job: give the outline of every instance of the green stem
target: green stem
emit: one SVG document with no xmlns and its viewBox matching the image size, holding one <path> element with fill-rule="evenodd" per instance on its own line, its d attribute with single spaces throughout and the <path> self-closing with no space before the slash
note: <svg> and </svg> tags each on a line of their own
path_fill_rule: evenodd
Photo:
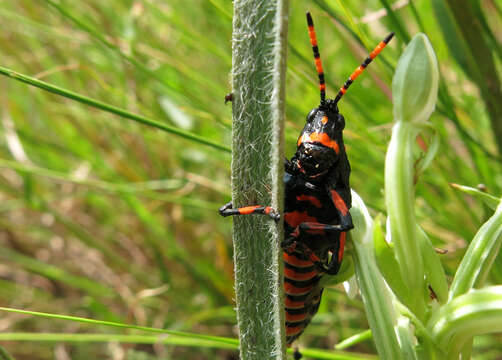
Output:
<svg viewBox="0 0 502 360">
<path fill-rule="evenodd" d="M 420 296 L 407 296 L 413 302 L 407 305 L 420 320 L 424 314 L 425 305 L 422 293 L 424 271 L 416 234 L 416 222 L 414 210 L 413 163 L 412 143 L 416 134 L 416 126 L 412 123 L 398 121 L 394 126 L 391 140 L 387 153 L 385 171 L 385 192 L 387 209 L 390 222 L 390 229 L 392 241 L 395 245 L 395 255 L 400 267 L 400 271 L 407 286 L 409 295 L 419 291 Z"/>
<path fill-rule="evenodd" d="M 234 5 L 232 68 L 233 80 L 233 134 L 232 183 L 234 207 L 258 204 L 271 206 L 278 210 L 282 209 L 283 134 L 285 85 L 285 61 L 287 38 L 287 0 L 235 0 Z M 284 332 L 284 311 L 282 277 L 282 253 L 279 245 L 282 239 L 282 229 L 266 216 L 243 216 L 234 218 L 234 235 L 235 285 L 241 359 L 285 359 Z"/>
<path fill-rule="evenodd" d="M 370 216 L 361 198 L 354 192 L 352 192 L 352 206 L 351 213 L 354 224 L 354 229 L 349 233 L 355 248 L 354 256 L 355 272 L 356 276 L 363 300 L 368 320 L 372 333 L 375 345 L 379 354 L 382 359 L 401 359 L 401 350 L 395 330 L 397 323 L 397 315 L 392 305 L 392 295 L 379 270 L 375 260 L 372 236 L 372 230 L 373 224 Z"/>
</svg>

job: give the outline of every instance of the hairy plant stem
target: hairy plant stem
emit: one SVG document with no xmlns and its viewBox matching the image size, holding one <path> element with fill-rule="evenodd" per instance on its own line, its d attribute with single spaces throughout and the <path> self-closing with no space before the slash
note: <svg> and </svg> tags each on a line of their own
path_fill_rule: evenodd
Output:
<svg viewBox="0 0 502 360">
<path fill-rule="evenodd" d="M 232 67 L 233 85 L 233 102 L 232 185 L 234 207 L 259 204 L 281 210 L 283 206 L 283 142 L 285 63 L 287 36 L 287 0 L 234 0 Z M 280 245 L 283 229 L 267 216 L 235 216 L 233 232 L 235 271 L 235 285 L 240 344 L 240 358 L 244 360 L 253 359 L 285 359 L 284 310 L 282 276 L 282 257 Z"/>
</svg>

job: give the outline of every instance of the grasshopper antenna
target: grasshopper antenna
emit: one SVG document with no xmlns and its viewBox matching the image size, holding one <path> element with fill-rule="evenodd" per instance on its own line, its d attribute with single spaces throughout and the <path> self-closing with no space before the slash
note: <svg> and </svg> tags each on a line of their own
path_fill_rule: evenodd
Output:
<svg viewBox="0 0 502 360">
<path fill-rule="evenodd" d="M 381 52 L 394 36 L 394 32 L 389 33 L 374 49 L 369 55 L 361 64 L 360 66 L 356 68 L 346 81 L 337 94 L 334 100 L 335 106 L 338 102 L 346 92 L 349 87 L 355 80 L 364 70 L 380 52 Z"/>
<path fill-rule="evenodd" d="M 315 62 L 315 64 L 319 79 L 320 99 L 321 105 L 324 105 L 326 101 L 326 91 L 325 93 L 326 88 L 323 69 L 320 57 L 319 49 L 317 44 L 317 40 L 315 31 L 312 17 L 309 11 L 306 14 L 307 19 L 308 29 L 310 40 L 312 46 Z"/>
</svg>

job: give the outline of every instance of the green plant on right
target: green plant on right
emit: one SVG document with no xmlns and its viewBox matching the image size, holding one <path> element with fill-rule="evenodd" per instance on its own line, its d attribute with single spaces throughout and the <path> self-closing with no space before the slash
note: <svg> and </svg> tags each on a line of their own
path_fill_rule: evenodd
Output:
<svg viewBox="0 0 502 360">
<path fill-rule="evenodd" d="M 427 121 L 434 110 L 437 97 L 439 74 L 436 56 L 428 38 L 423 34 L 418 34 L 411 41 L 399 60 L 393 80 L 394 125 L 385 163 L 385 193 L 387 212 L 387 242 L 379 220 L 373 221 L 360 197 L 355 192 L 352 213 L 356 227 L 352 233 L 355 269 L 376 347 L 382 359 L 470 359 L 474 335 L 502 332 L 502 286 L 483 286 L 502 242 L 502 200 L 466 187 L 457 187 L 477 196 L 496 212 L 479 230 L 470 244 L 456 271 L 449 289 L 444 271 L 438 256 L 426 234 L 417 223 L 414 211 L 414 188 L 417 177 L 429 164 L 438 148 L 437 136 L 433 134 L 433 139 L 426 155 L 416 160 L 414 149 L 417 137 L 421 132 L 435 130 Z"/>
</svg>

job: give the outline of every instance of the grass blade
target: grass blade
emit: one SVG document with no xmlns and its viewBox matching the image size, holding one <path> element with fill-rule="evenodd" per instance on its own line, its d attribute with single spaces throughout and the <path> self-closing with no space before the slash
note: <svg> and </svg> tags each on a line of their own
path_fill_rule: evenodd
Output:
<svg viewBox="0 0 502 360">
<path fill-rule="evenodd" d="M 22 314 L 60 320 L 71 321 L 82 323 L 129 329 L 137 330 L 162 334 L 167 334 L 182 337 L 191 337 L 203 340 L 209 340 L 213 341 L 217 339 L 228 344 L 234 345 L 238 344 L 238 340 L 228 338 L 204 335 L 197 334 L 179 331 L 169 330 L 157 328 L 127 324 L 108 321 L 98 320 L 80 317 L 32 311 L 10 308 L 4 307 L 0 307 L 0 311 Z M 37 335 L 32 333 L 31 335 Z"/>
<path fill-rule="evenodd" d="M 218 150 L 226 152 L 230 152 L 229 148 L 220 144 L 204 138 L 190 132 L 179 129 L 149 118 L 142 116 L 82 95 L 76 93 L 23 74 L 19 73 L 7 68 L 0 66 L 0 74 L 27 84 L 64 97 L 72 99 L 84 104 L 109 112 L 145 125 L 153 127 L 203 145 L 209 146 Z"/>
<path fill-rule="evenodd" d="M 450 288 L 449 298 L 452 299 L 465 293 L 476 286 L 480 286 L 489 272 L 502 243 L 502 202 L 500 202 L 493 216 L 481 227 L 469 246 L 456 273 Z"/>
</svg>

